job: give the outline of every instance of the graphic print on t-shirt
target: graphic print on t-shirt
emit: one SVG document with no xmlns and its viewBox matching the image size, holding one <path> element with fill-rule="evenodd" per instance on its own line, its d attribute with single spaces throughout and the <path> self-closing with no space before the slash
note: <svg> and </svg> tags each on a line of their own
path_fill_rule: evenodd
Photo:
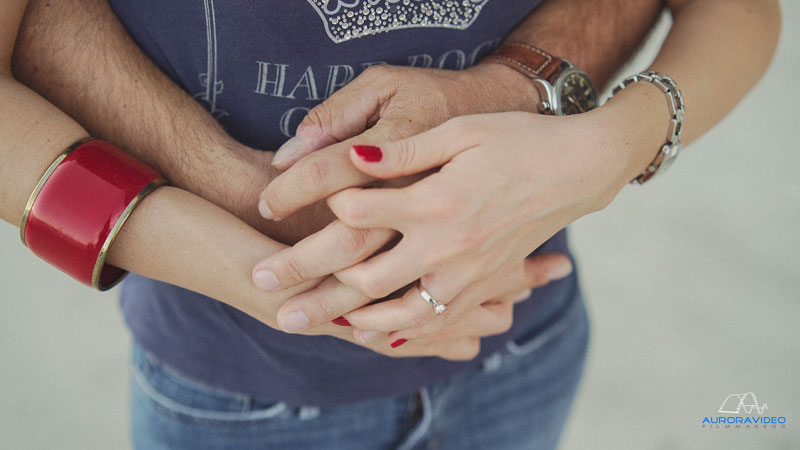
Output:
<svg viewBox="0 0 800 450">
<path fill-rule="evenodd" d="M 373 34 L 407 28 L 422 27 L 437 27 L 463 30 L 468 28 L 478 16 L 482 8 L 490 0 L 449 0 L 445 1 L 427 0 L 307 0 L 316 10 L 322 19 L 327 33 L 333 42 L 338 43 Z"/>
<path fill-rule="evenodd" d="M 194 95 L 194 98 L 201 102 L 212 115 L 218 120 L 228 115 L 226 111 L 217 108 L 217 96 L 221 94 L 224 88 L 223 82 L 218 78 L 217 61 L 217 41 L 216 14 L 214 4 L 214 0 L 204 0 L 204 7 L 206 30 L 207 53 L 206 72 L 199 74 L 200 83 L 205 89 L 204 91 Z"/>
<path fill-rule="evenodd" d="M 306 0 L 322 19 L 322 24 L 329 37 L 335 44 L 365 36 L 406 28 L 425 27 L 435 27 L 465 30 L 473 23 L 488 0 L 443 1 L 439 0 Z M 199 74 L 199 81 L 204 90 L 194 95 L 218 121 L 228 115 L 227 111 L 218 108 L 217 100 L 224 90 L 224 84 L 218 75 L 217 59 L 218 59 L 216 15 L 214 0 L 203 0 L 207 49 L 206 70 Z M 338 73 L 334 73 L 323 96 L 318 95 L 313 80 L 300 81 L 287 97 L 294 98 L 294 91 L 302 85 L 310 89 L 307 100 L 321 100 L 331 95 L 335 89 L 342 86 L 354 78 L 352 66 L 331 66 L 345 71 L 344 79 L 336 82 Z M 415 66 L 419 58 L 423 66 L 430 67 L 433 62 L 430 55 L 414 55 L 409 65 Z M 292 113 L 283 115 L 281 122 L 281 133 L 287 137 L 291 136 L 289 129 Z M 465 58 L 456 53 L 457 69 L 465 68 Z M 301 113 L 309 108 L 297 108 Z M 309 73 L 302 75 L 307 78 Z"/>
<path fill-rule="evenodd" d="M 473 66 L 494 49 L 506 34 L 539 4 L 541 0 L 329 0 L 284 1 L 279 0 L 110 0 L 112 6 L 136 41 L 168 76 L 191 95 L 216 118 L 233 138 L 251 147 L 267 150 L 275 149 L 293 135 L 298 125 L 310 109 L 324 101 L 357 77 L 370 66 L 380 64 L 448 70 L 461 70 Z"/>
</svg>

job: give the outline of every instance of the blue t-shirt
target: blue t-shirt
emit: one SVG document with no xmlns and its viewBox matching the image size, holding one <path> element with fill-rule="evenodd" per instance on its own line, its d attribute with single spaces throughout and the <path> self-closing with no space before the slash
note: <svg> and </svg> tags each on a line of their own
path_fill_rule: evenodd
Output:
<svg viewBox="0 0 800 450">
<path fill-rule="evenodd" d="M 360 74 L 368 66 L 381 63 L 460 70 L 476 63 L 537 6 L 541 0 L 260 0 L 236 0 L 221 2 L 210 0 L 111 0 L 112 6 L 134 39 L 165 73 L 209 110 L 233 137 L 254 148 L 275 150 L 291 135 L 307 111 Z M 263 401 L 284 401 L 291 404 L 327 405 L 413 391 L 474 366 L 510 339 L 542 328 L 564 309 L 576 290 L 575 275 L 535 291 L 533 298 L 516 306 L 514 328 L 504 335 L 484 339 L 481 356 L 469 363 L 448 362 L 438 358 L 392 359 L 335 338 L 288 335 L 272 329 L 233 308 L 196 293 L 132 274 L 122 286 L 122 304 L 127 323 L 138 343 L 169 364 L 195 378 L 254 396 Z M 567 252 L 566 234 L 562 231 L 536 251 Z"/>
</svg>

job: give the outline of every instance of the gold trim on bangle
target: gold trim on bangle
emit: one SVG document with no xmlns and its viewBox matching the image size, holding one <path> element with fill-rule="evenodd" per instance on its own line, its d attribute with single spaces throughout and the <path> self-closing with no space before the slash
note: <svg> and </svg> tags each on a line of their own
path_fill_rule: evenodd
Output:
<svg viewBox="0 0 800 450">
<path fill-rule="evenodd" d="M 99 253 L 93 270 L 91 282 L 93 287 L 101 291 L 109 290 L 123 279 L 127 272 L 123 272 L 121 276 L 114 280 L 110 284 L 103 286 L 100 285 L 100 280 L 109 248 L 119 233 L 121 229 L 141 200 L 157 188 L 167 184 L 167 180 L 162 177 L 151 182 L 140 191 L 130 202 L 120 216 L 110 231 Z"/>
<path fill-rule="evenodd" d="M 60 154 L 56 158 L 51 164 L 37 183 L 26 204 L 21 221 L 20 231 L 20 235 L 23 245 L 27 246 L 25 235 L 25 230 L 30 212 L 37 198 L 39 193 L 46 183 L 51 175 L 66 157 L 74 150 L 81 145 L 95 139 L 91 137 L 87 137 L 78 141 L 70 146 Z"/>
</svg>

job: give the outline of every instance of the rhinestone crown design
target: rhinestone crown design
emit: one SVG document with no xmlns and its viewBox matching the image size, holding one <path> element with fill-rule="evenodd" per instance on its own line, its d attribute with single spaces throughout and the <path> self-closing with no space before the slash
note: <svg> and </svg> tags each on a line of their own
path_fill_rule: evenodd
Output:
<svg viewBox="0 0 800 450">
<path fill-rule="evenodd" d="M 307 0 L 315 9 L 323 20 L 328 35 L 334 42 L 339 43 L 364 36 L 406 28 L 423 27 L 437 27 L 463 30 L 468 28 L 478 16 L 482 8 L 490 0 Z"/>
</svg>

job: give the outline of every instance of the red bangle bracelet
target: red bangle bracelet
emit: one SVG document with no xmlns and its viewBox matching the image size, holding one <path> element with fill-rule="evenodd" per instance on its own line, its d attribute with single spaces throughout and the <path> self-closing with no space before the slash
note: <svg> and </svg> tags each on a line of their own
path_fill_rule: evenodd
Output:
<svg viewBox="0 0 800 450">
<path fill-rule="evenodd" d="M 81 282 L 101 290 L 109 289 L 122 279 L 127 271 L 105 263 L 107 252 L 123 225 L 139 202 L 149 193 L 166 182 L 160 174 L 109 143 L 93 139 L 86 139 L 71 146 L 52 163 L 36 186 L 27 203 L 20 228 L 21 240 L 33 253 Z"/>
</svg>

